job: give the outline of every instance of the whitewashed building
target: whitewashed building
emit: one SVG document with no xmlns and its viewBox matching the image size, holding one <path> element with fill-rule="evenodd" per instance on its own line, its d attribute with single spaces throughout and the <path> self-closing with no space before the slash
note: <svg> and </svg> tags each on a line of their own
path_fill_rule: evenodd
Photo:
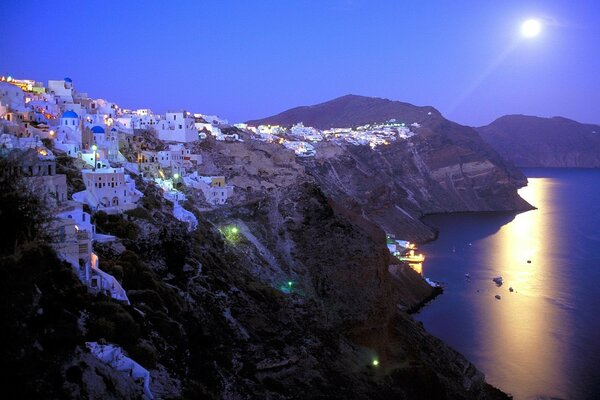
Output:
<svg viewBox="0 0 600 400">
<path fill-rule="evenodd" d="M 171 112 L 165 114 L 165 119 L 158 121 L 158 124 L 154 128 L 157 133 L 157 137 L 161 140 L 165 141 L 189 143 L 199 140 L 199 135 L 198 130 L 194 124 L 194 119 L 187 116 L 187 112 Z"/>
<path fill-rule="evenodd" d="M 226 185 L 224 176 L 202 176 L 195 172 L 194 173 L 187 175 L 182 178 L 186 186 L 201 190 L 207 202 L 213 205 L 222 205 L 226 203 L 228 198 L 233 194 L 233 186 L 229 185 Z"/>
<path fill-rule="evenodd" d="M 128 174 L 125 174 L 123 168 L 102 168 L 98 169 L 90 169 L 82 171 L 82 177 L 87 190 L 73 194 L 73 199 L 80 202 L 88 204 L 92 210 L 101 210 L 110 213 L 116 213 L 135 208 L 138 200 L 142 197 L 142 193 L 135 188 L 135 184 Z"/>
</svg>

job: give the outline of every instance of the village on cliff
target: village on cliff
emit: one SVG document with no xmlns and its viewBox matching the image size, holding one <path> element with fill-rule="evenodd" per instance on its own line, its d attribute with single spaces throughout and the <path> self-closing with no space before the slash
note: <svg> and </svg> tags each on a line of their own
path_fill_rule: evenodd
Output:
<svg viewBox="0 0 600 400">
<path fill-rule="evenodd" d="M 91 216 L 100 211 L 110 214 L 119 214 L 136 208 L 143 194 L 136 186 L 136 180 L 155 185 L 162 190 L 162 196 L 173 204 L 173 216 L 186 223 L 190 232 L 197 227 L 198 221 L 194 214 L 182 206 L 187 197 L 182 188 L 194 189 L 204 197 L 207 209 L 224 206 L 234 194 L 234 186 L 228 185 L 223 175 L 203 175 L 198 172 L 204 158 L 196 145 L 211 136 L 218 141 L 230 142 L 256 140 L 277 144 L 293 152 L 299 157 L 313 157 L 316 153 L 314 143 L 322 141 L 336 141 L 351 145 L 367 145 L 372 149 L 414 136 L 411 127 L 419 128 L 418 124 L 408 125 L 392 120 L 380 124 L 322 130 L 298 124 L 288 127 L 269 125 L 251 126 L 243 123 L 232 125 L 217 116 L 181 111 L 156 114 L 148 109 L 128 110 L 106 100 L 90 98 L 86 93 L 77 91 L 71 78 L 48 81 L 47 85 L 31 80 L 0 77 L 0 157 L 10 162 L 12 169 L 0 171 L 3 179 L 22 179 L 39 195 L 52 211 L 53 246 L 59 256 L 73 267 L 80 280 L 94 293 L 100 293 L 129 304 L 126 292 L 118 280 L 100 268 L 98 257 L 93 250 L 93 242 L 104 243 L 118 240 L 114 236 L 98 233 Z M 150 376 L 144 368 L 124 355 L 118 347 L 88 342 L 88 347 L 96 356 L 117 369 L 127 371 L 142 380 L 146 397 L 152 397 L 149 387 Z M 424 256 L 414 253 L 414 244 L 388 236 L 388 247 L 392 255 L 420 270 Z M 68 195 L 67 175 L 57 173 L 57 157 L 67 157 L 75 160 L 85 189 Z"/>
</svg>

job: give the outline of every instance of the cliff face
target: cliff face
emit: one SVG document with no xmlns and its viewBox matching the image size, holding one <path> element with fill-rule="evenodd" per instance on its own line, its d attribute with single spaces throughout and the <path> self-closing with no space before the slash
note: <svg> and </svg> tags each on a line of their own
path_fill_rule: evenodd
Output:
<svg viewBox="0 0 600 400">
<path fill-rule="evenodd" d="M 506 162 L 487 144 L 483 141 L 475 130 L 447 120 L 433 107 L 419 107 L 397 101 L 349 95 L 325 103 L 292 109 L 271 117 L 250 122 L 288 125 L 299 122 L 321 128 L 342 127 L 372 123 L 380 123 L 393 119 L 408 124 L 418 124 L 410 128 L 417 134 L 410 139 L 393 142 L 387 146 L 380 146 L 373 150 L 367 147 L 323 142 L 316 145 L 317 157 L 298 161 L 306 167 L 306 172 L 318 181 L 325 193 L 347 208 L 362 215 L 387 231 L 416 241 L 432 238 L 433 232 L 418 219 L 426 213 L 470 211 L 523 210 L 531 207 L 517 195 L 516 189 L 526 184 L 526 179 L 521 172 Z"/>
<path fill-rule="evenodd" d="M 427 132 L 403 142 L 395 142 L 388 146 L 382 146 L 372 151 L 366 147 L 329 144 L 323 144 L 317 147 L 317 158 L 303 162 L 312 175 L 319 181 L 325 192 L 347 207 L 363 215 L 386 230 L 411 239 L 421 240 L 430 238 L 431 231 L 420 222 L 419 217 L 428 213 L 471 211 L 520 210 L 526 209 L 530 206 L 516 194 L 517 188 L 525 184 L 525 178 L 516 170 L 508 166 L 496 155 L 483 145 L 475 133 L 466 128 L 449 124 L 448 129 L 458 131 L 466 136 L 461 138 L 439 132 Z"/>
<path fill-rule="evenodd" d="M 141 396 L 140 386 L 125 373 L 108 368 L 84 351 L 84 341 L 105 341 L 116 344 L 151 373 L 151 389 L 158 398 L 384 399 L 391 398 L 428 398 L 503 399 L 507 396 L 486 384 L 482 375 L 465 358 L 430 336 L 404 312 L 431 294 L 432 288 L 407 266 L 398 266 L 396 275 L 387 273 L 391 262 L 380 228 L 330 201 L 309 175 L 302 175 L 302 166 L 295 163 L 290 171 L 279 171 L 280 187 L 258 191 L 249 190 L 237 199 L 237 206 L 199 214 L 192 200 L 186 206 L 197 214 L 200 228 L 191 234 L 169 214 L 170 206 L 151 184 L 144 188 L 145 197 L 139 208 L 117 218 L 96 217 L 99 231 L 119 235 L 122 243 L 95 246 L 103 268 L 123 282 L 132 305 L 121 304 L 101 295 L 93 297 L 81 286 L 69 267 L 59 261 L 50 249 L 30 242 L 16 254 L 0 256 L 3 277 L 2 304 L 10 342 L 3 342 L 0 349 L 9 384 L 3 385 L 8 397 L 47 398 L 129 398 Z M 241 166 L 237 157 L 224 154 L 216 143 L 213 163 L 233 162 L 238 182 L 257 182 L 256 177 L 241 172 L 261 170 L 252 162 Z M 294 169 L 303 183 L 283 178 Z"/>
<path fill-rule="evenodd" d="M 197 145 L 204 157 L 201 173 L 223 173 L 235 190 L 229 206 L 210 211 L 201 209 L 198 194 L 186 189 L 186 209 L 195 213 L 200 226 L 192 234 L 172 214 L 172 206 L 154 185 L 138 179 L 137 186 L 145 192 L 138 208 L 116 217 L 97 212 L 94 217 L 98 232 L 119 236 L 120 244 L 95 244 L 102 268 L 122 282 L 132 305 L 121 304 L 103 296 L 91 296 L 64 263 L 42 244 L 30 243 L 12 254 L 0 254 L 3 278 L 2 304 L 12 342 L 2 342 L 2 366 L 9 372 L 8 396 L 65 398 L 132 397 L 141 391 L 131 377 L 99 365 L 82 346 L 87 341 L 115 343 L 151 373 L 153 392 L 160 398 L 291 399 L 322 398 L 357 399 L 420 398 L 503 399 L 507 396 L 486 384 L 483 375 L 465 358 L 426 333 L 406 312 L 431 296 L 433 290 L 415 271 L 391 258 L 385 244 L 385 230 L 409 239 L 428 239 L 433 233 L 417 219 L 424 213 L 474 210 L 515 209 L 527 206 L 516 195 L 515 188 L 524 183 L 522 174 L 509 167 L 470 129 L 446 121 L 438 113 L 407 107 L 405 118 L 419 118 L 415 137 L 372 150 L 368 147 L 319 143 L 316 159 L 301 159 L 278 145 L 253 141 L 226 143 L 209 139 Z M 1 190 L 0 200 L 9 193 Z"/>
<path fill-rule="evenodd" d="M 477 129 L 481 136 L 486 141 L 504 157 L 518 166 L 525 167 L 572 167 L 595 168 L 600 167 L 600 125 L 583 124 L 562 117 L 547 118 L 519 115 L 509 115 L 499 118 L 489 125 Z"/>
</svg>

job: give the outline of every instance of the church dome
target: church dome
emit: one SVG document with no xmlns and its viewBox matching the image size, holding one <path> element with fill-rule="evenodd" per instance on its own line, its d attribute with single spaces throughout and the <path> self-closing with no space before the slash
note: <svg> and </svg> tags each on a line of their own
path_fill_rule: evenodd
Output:
<svg viewBox="0 0 600 400">
<path fill-rule="evenodd" d="M 78 118 L 78 116 L 75 112 L 68 110 L 70 111 L 66 111 L 63 113 L 61 118 Z"/>
<path fill-rule="evenodd" d="M 100 134 L 105 133 L 105 129 L 100 126 L 95 126 L 91 128 L 91 132 L 96 134 Z"/>
</svg>

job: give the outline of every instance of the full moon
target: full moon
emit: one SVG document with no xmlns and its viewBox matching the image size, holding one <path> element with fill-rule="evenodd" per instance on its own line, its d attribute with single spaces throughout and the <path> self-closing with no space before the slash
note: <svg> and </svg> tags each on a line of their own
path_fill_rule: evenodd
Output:
<svg viewBox="0 0 600 400">
<path fill-rule="evenodd" d="M 521 26 L 521 33 L 524 37 L 531 38 L 536 36 L 540 33 L 542 26 L 540 21 L 535 19 L 529 19 L 524 22 Z"/>
</svg>

